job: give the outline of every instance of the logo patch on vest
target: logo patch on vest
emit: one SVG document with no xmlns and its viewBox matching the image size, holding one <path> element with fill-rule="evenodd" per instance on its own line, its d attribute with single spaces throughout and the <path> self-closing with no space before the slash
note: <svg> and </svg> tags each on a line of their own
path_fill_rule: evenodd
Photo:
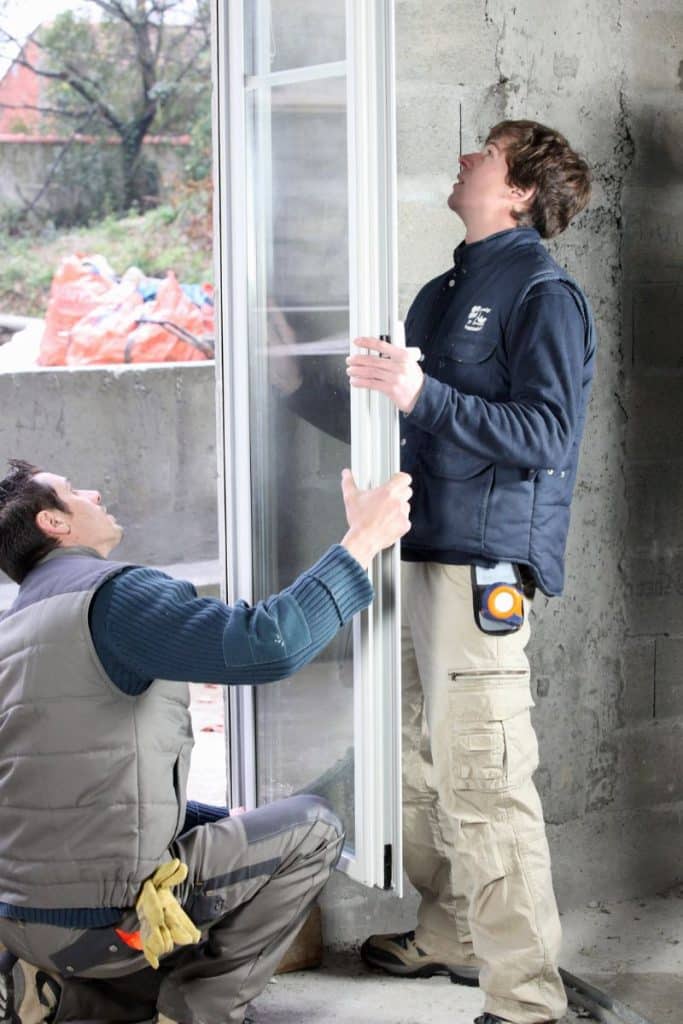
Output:
<svg viewBox="0 0 683 1024">
<path fill-rule="evenodd" d="M 468 315 L 465 326 L 465 330 L 473 332 L 479 332 L 483 328 L 487 321 L 491 308 L 478 305 L 474 305 Z"/>
</svg>

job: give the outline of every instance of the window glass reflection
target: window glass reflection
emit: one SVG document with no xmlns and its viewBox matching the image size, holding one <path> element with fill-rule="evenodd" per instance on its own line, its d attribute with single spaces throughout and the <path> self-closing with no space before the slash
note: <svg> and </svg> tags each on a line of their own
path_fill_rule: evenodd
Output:
<svg viewBox="0 0 683 1024">
<path fill-rule="evenodd" d="M 246 70 L 248 74 L 266 74 L 270 72 L 344 60 L 346 55 L 345 24 L 345 0 L 270 0 L 245 0 L 246 52 Z"/>
<path fill-rule="evenodd" d="M 349 463 L 349 395 L 344 362 L 348 347 L 348 242 L 345 78 L 334 78 L 252 91 L 248 98 L 250 210 L 250 383 L 252 403 L 251 442 L 255 593 L 259 595 L 281 589 L 343 535 L 346 527 L 340 489 L 340 470 Z M 258 802 L 266 802 L 301 790 L 319 792 L 332 801 L 353 841 L 353 644 L 348 626 L 316 660 L 293 679 L 256 691 Z"/>
</svg>

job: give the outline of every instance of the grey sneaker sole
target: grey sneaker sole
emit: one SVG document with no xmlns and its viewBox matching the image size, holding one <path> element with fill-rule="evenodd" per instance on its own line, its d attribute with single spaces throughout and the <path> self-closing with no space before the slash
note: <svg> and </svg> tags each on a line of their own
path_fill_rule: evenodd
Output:
<svg viewBox="0 0 683 1024">
<path fill-rule="evenodd" d="M 391 954 L 373 947 L 366 942 L 361 948 L 360 953 L 362 960 L 368 965 L 382 970 L 395 976 L 409 978 L 429 978 L 435 976 L 449 976 L 451 983 L 474 987 L 478 987 L 479 981 L 479 969 L 475 967 L 468 967 L 464 965 L 455 970 L 445 964 L 432 962 L 421 967 L 412 967 L 405 964 Z"/>
</svg>

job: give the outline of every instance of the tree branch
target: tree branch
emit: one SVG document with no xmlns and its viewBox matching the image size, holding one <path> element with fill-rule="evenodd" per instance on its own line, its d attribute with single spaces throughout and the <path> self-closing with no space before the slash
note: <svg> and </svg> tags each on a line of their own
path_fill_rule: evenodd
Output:
<svg viewBox="0 0 683 1024">
<path fill-rule="evenodd" d="M 42 77 L 63 82 L 84 99 L 91 107 L 95 107 L 103 117 L 119 135 L 123 135 L 125 128 L 124 124 L 104 102 L 96 95 L 90 92 L 86 85 L 90 83 L 86 77 L 82 82 L 67 71 L 55 72 L 37 68 L 25 60 L 17 58 L 17 63 L 31 70 Z"/>
<path fill-rule="evenodd" d="M 89 0 L 94 4 L 113 18 L 117 20 L 122 20 L 132 27 L 136 24 L 131 17 L 126 7 L 115 0 Z"/>
<path fill-rule="evenodd" d="M 70 110 L 66 108 L 55 108 L 46 106 L 27 104 L 29 103 L 19 104 L 12 104 L 4 102 L 0 102 L 0 109 L 21 111 L 26 110 L 35 111 L 46 114 L 52 114 L 67 118 L 83 118 L 83 110 Z"/>
</svg>

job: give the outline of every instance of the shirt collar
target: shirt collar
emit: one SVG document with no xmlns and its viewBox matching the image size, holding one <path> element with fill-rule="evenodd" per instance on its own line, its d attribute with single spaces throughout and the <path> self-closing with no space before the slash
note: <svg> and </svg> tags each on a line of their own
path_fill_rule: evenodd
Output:
<svg viewBox="0 0 683 1024">
<path fill-rule="evenodd" d="M 476 268 L 488 262 L 502 253 L 522 246 L 540 242 L 540 236 L 535 228 L 527 227 L 504 229 L 476 242 L 469 243 L 461 242 L 454 250 L 453 257 L 455 268 L 466 272 Z"/>
<path fill-rule="evenodd" d="M 74 546 L 64 547 L 60 546 L 53 549 L 42 558 L 35 564 L 42 564 L 57 557 L 77 555 L 82 556 L 94 557 L 98 559 L 104 560 L 102 555 L 94 549 L 86 546 Z"/>
</svg>

